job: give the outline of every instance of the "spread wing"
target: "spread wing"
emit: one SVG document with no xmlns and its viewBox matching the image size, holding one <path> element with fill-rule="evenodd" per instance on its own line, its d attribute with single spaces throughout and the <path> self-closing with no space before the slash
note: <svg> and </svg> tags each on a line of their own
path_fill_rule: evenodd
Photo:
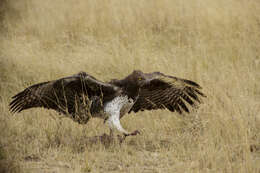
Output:
<svg viewBox="0 0 260 173">
<path fill-rule="evenodd" d="M 102 97 L 103 101 L 109 98 L 114 93 L 118 92 L 118 88 L 110 84 L 104 83 L 87 74 L 83 72 L 78 73 L 78 74 L 53 81 L 45 82 L 33 85 L 27 88 L 23 91 L 12 97 L 12 100 L 10 104 L 10 112 L 20 112 L 26 109 L 37 107 L 42 107 L 55 110 L 62 113 L 69 113 L 73 114 L 76 110 L 76 105 L 81 102 L 86 98 L 86 100 L 90 99 L 93 97 L 99 96 Z"/>
<path fill-rule="evenodd" d="M 150 81 L 141 88 L 139 97 L 129 112 L 133 111 L 136 112 L 145 110 L 162 109 L 167 109 L 173 112 L 176 111 L 180 113 L 184 112 L 189 112 L 187 105 L 188 104 L 194 107 L 196 104 L 201 102 L 200 96 L 206 97 L 200 90 L 202 88 L 196 83 L 192 81 L 184 79 L 177 78 L 172 76 L 165 75 L 159 72 L 155 72 L 153 73 L 146 73 L 145 76 L 148 81 Z"/>
</svg>

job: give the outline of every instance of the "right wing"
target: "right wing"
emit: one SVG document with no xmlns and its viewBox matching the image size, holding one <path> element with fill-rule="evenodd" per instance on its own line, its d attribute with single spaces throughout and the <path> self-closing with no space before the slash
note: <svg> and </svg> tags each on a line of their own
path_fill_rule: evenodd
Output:
<svg viewBox="0 0 260 173">
<path fill-rule="evenodd" d="M 140 91 L 139 97 L 129 112 L 133 111 L 136 112 L 146 110 L 167 109 L 173 112 L 176 111 L 180 113 L 185 112 L 189 112 L 187 105 L 188 104 L 194 107 L 196 104 L 201 102 L 200 96 L 207 97 L 199 89 L 203 89 L 196 83 L 192 81 L 171 76 L 158 72 L 152 73 L 146 73 L 145 75 L 148 81 L 149 80 L 151 81 L 142 87 Z"/>
</svg>

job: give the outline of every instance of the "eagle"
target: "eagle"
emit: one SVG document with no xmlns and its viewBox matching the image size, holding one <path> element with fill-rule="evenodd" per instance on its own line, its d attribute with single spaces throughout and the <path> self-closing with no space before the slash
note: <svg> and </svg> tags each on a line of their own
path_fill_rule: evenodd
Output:
<svg viewBox="0 0 260 173">
<path fill-rule="evenodd" d="M 107 122 L 110 130 L 110 136 L 112 137 L 114 131 L 119 131 L 125 137 L 139 134 L 140 132 L 137 130 L 130 132 L 124 129 L 120 123 L 121 118 L 128 113 L 149 110 L 166 109 L 172 112 L 177 112 L 181 114 L 184 112 L 189 113 L 191 107 L 197 108 L 198 104 L 202 102 L 202 97 L 207 97 L 201 92 L 202 87 L 200 85 L 193 81 L 164 74 L 160 72 L 144 73 L 139 70 L 134 70 L 131 74 L 122 79 L 113 79 L 108 82 L 103 82 L 90 75 L 85 72 L 80 72 L 74 75 L 55 80 L 40 83 L 30 86 L 12 97 L 12 101 L 10 103 L 10 112 L 17 113 L 27 109 L 41 107 L 54 110 L 68 117 L 81 124 L 85 124 L 92 118 L 99 118 L 104 119 L 104 123 Z"/>
</svg>

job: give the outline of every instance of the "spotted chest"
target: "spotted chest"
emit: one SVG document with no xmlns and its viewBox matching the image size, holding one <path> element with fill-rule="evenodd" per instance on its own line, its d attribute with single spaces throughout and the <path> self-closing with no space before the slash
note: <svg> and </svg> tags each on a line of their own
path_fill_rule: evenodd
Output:
<svg viewBox="0 0 260 173">
<path fill-rule="evenodd" d="M 125 114 L 129 112 L 129 111 L 132 107 L 134 104 L 134 100 L 131 98 L 126 97 L 128 96 L 119 96 L 113 99 L 113 100 L 109 102 L 104 105 L 104 112 L 109 114 L 111 115 L 120 113 L 120 118 L 122 118 Z"/>
</svg>

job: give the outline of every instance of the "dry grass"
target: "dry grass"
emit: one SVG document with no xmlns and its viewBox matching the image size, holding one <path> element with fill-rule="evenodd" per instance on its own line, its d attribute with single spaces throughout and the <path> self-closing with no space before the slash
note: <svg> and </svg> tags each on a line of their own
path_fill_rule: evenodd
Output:
<svg viewBox="0 0 260 173">
<path fill-rule="evenodd" d="M 98 0 L 94 1 L 72 0 L 41 1 L 27 0 L 1 0 L 0 13 L 0 133 L 0 172 L 140 172 L 250 172 L 260 173 L 260 165 L 260 105 L 260 3 L 256 1 L 236 0 L 220 0 L 216 1 L 204 0 L 191 1 L 175 0 L 158 1 L 154 0 Z M 135 69 L 140 69 L 146 72 L 157 71 L 197 81 L 203 88 L 208 97 L 200 108 L 189 115 L 182 116 L 164 111 L 144 112 L 127 116 L 122 120 L 123 126 L 130 130 L 141 129 L 142 135 L 130 138 L 120 146 L 116 144 L 109 146 L 88 144 L 88 137 L 108 132 L 107 126 L 100 120 L 92 120 L 85 126 L 79 125 L 68 119 L 62 118 L 55 112 L 41 109 L 33 109 L 14 116 L 7 110 L 10 97 L 31 84 L 61 77 L 84 71 L 104 80 L 123 77 Z"/>
</svg>

